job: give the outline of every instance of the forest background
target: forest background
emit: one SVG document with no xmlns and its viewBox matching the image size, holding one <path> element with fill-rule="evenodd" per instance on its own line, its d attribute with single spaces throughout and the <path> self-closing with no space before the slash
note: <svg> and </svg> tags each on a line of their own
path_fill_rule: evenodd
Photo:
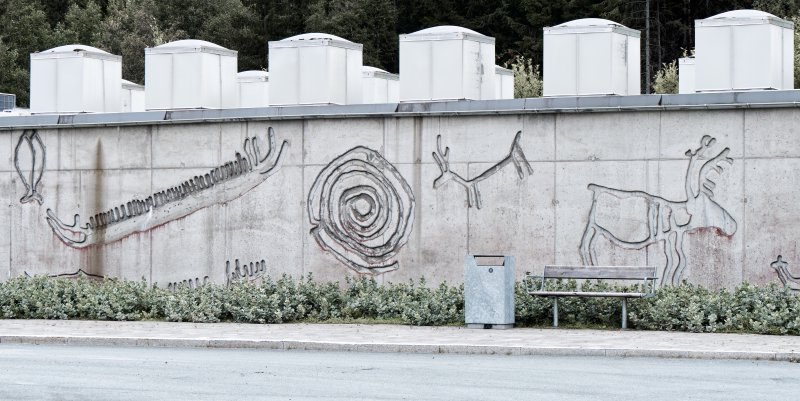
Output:
<svg viewBox="0 0 800 401">
<path fill-rule="evenodd" d="M 660 92 L 672 92 L 677 73 L 673 61 L 694 47 L 694 21 L 727 11 L 745 8 L 762 10 L 797 22 L 800 0 L 608 0 L 598 1 L 576 0 L 160 0 L 0 0 L 0 92 L 17 94 L 17 106 L 27 107 L 29 82 L 29 54 L 62 45 L 77 43 L 94 46 L 123 57 L 123 78 L 144 84 L 144 48 L 180 39 L 202 39 L 238 51 L 239 71 L 268 68 L 268 42 L 307 32 L 323 32 L 333 34 L 364 45 L 364 64 L 398 73 L 398 35 L 438 25 L 455 25 L 465 27 L 496 38 L 497 65 L 513 65 L 522 80 L 538 79 L 542 56 L 542 28 L 581 18 L 595 17 L 610 19 L 642 32 L 642 73 L 643 91 L 648 93 L 654 88 Z M 541 89 L 540 84 L 537 89 L 516 94 L 530 95 Z"/>
</svg>

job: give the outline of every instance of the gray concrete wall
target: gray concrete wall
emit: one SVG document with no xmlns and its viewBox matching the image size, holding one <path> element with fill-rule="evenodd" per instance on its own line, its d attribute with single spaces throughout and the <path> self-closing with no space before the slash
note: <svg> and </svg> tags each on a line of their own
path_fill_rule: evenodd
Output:
<svg viewBox="0 0 800 401">
<path fill-rule="evenodd" d="M 518 279 L 528 270 L 540 272 L 545 264 L 656 265 L 662 275 L 712 287 L 730 287 L 745 281 L 762 284 L 779 280 L 770 265 L 780 253 L 794 271 L 800 272 L 800 217 L 793 202 L 799 197 L 796 172 L 800 170 L 800 110 L 788 107 L 646 110 L 593 113 L 556 112 L 461 115 L 423 113 L 352 116 L 348 118 L 249 118 L 166 124 L 155 121 L 91 126 L 31 124 L 20 118 L 0 131 L 0 192 L 7 207 L 0 211 L 0 280 L 21 275 L 73 273 L 79 269 L 97 275 L 147 280 L 161 285 L 195 279 L 226 283 L 226 264 L 265 261 L 265 269 L 252 275 L 312 275 L 319 280 L 338 280 L 365 272 L 376 273 L 379 280 L 397 282 L 424 276 L 430 282 L 462 283 L 464 254 L 514 254 Z M 288 142 L 274 170 L 263 175 L 254 169 L 102 229 L 83 228 L 96 213 L 160 192 L 236 159 L 246 138 L 259 137 L 263 156 L 266 150 L 268 126 L 274 130 L 276 147 Z M 688 176 L 695 194 L 706 176 L 716 183 L 712 190 L 687 203 L 687 150 L 698 150 L 705 135 L 715 138 L 705 157 Z M 434 189 L 434 181 L 443 173 L 433 156 L 440 135 L 442 153 L 449 146 L 449 171 L 458 176 Z M 315 232 L 308 200 L 321 202 L 330 228 Z M 477 185 L 481 203 L 469 205 L 467 188 L 455 182 L 462 178 Z M 728 147 L 729 151 L 712 163 L 723 167 L 721 174 L 699 167 Z M 43 201 L 20 202 L 29 191 L 26 186 L 35 186 Z M 83 234 L 90 234 L 91 247 L 69 242 Z M 597 234 L 590 245 L 585 235 L 589 221 Z M 595 206 L 590 183 L 611 189 L 598 191 Z M 236 180 L 256 180 L 251 189 Z M 79 215 L 78 226 L 70 229 L 75 214 Z M 517 148 L 513 148 L 516 132 L 521 132 Z M 65 242 L 55 234 L 56 229 L 68 238 Z M 671 247 L 672 262 L 664 254 Z"/>
</svg>

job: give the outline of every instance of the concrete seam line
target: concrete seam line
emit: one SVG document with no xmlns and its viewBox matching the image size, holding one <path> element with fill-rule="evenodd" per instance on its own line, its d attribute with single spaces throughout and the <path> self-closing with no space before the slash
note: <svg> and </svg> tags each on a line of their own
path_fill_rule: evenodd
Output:
<svg viewBox="0 0 800 401">
<path fill-rule="evenodd" d="M 0 344 L 35 344 L 117 346 L 213 348 L 236 348 L 351 352 L 398 353 L 433 354 L 442 353 L 455 354 L 529 356 L 587 356 L 695 359 L 764 360 L 791 362 L 800 361 L 800 351 L 724 351 L 661 349 L 603 348 L 496 346 L 457 344 L 364 343 L 353 343 L 287 340 L 256 340 L 122 337 L 90 337 L 11 335 L 0 335 Z"/>
</svg>

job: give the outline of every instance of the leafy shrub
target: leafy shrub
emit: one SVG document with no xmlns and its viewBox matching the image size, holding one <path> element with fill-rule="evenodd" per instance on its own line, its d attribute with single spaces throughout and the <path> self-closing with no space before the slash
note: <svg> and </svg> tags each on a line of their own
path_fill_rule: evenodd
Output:
<svg viewBox="0 0 800 401">
<path fill-rule="evenodd" d="M 85 278 L 69 280 L 40 277 L 20 277 L 0 283 L 0 319 L 69 319 L 124 320 L 156 319 L 172 321 L 205 322 L 231 321 L 249 323 L 265 323 L 337 321 L 361 321 L 402 323 L 416 325 L 460 325 L 464 323 L 464 288 L 443 283 L 431 289 L 424 280 L 379 285 L 374 278 L 346 279 L 344 284 L 315 282 L 311 275 L 297 280 L 285 275 L 274 281 L 268 277 L 260 283 L 241 282 L 225 287 L 206 283 L 195 288 L 182 287 L 173 291 L 149 285 L 143 281 L 107 280 L 99 283 Z M 800 334 L 800 295 L 774 285 L 759 287 L 745 283 L 733 290 L 714 291 L 686 283 L 658 290 L 656 297 L 628 302 L 630 327 L 648 330 L 673 330 L 697 332 L 747 332 L 765 334 Z M 559 320 L 567 326 L 619 327 L 622 303 L 616 298 L 568 298 L 559 299 Z M 523 283 L 517 283 L 515 290 L 516 322 L 517 326 L 549 326 L 552 321 L 552 299 L 528 296 Z M 583 282 L 582 289 L 593 291 L 634 291 L 635 287 L 615 287 L 603 282 Z M 545 289 L 567 291 L 575 290 L 578 284 L 573 280 L 551 280 L 546 283 Z M 541 281 L 532 283 L 535 288 L 541 285 Z"/>
<path fill-rule="evenodd" d="M 511 63 L 510 67 L 514 73 L 514 98 L 523 98 L 542 97 L 543 83 L 539 65 L 534 65 L 532 59 L 521 56 L 517 56 Z"/>
<path fill-rule="evenodd" d="M 677 61 L 673 61 L 669 63 L 663 63 L 662 68 L 657 71 L 652 86 L 653 92 L 659 94 L 677 94 L 679 91 L 679 78 Z"/>
</svg>

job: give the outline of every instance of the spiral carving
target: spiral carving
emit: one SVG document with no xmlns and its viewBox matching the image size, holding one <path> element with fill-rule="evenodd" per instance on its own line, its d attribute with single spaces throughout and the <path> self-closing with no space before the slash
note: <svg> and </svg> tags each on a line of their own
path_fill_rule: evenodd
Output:
<svg viewBox="0 0 800 401">
<path fill-rule="evenodd" d="M 383 273 L 397 269 L 398 264 L 394 257 L 409 238 L 413 224 L 415 198 L 409 185 L 396 169 L 376 151 L 363 147 L 356 147 L 336 158 L 321 171 L 310 190 L 308 198 L 308 215 L 313 227 L 311 231 L 320 247 L 329 252 L 341 262 L 359 273 L 370 274 Z"/>
</svg>

